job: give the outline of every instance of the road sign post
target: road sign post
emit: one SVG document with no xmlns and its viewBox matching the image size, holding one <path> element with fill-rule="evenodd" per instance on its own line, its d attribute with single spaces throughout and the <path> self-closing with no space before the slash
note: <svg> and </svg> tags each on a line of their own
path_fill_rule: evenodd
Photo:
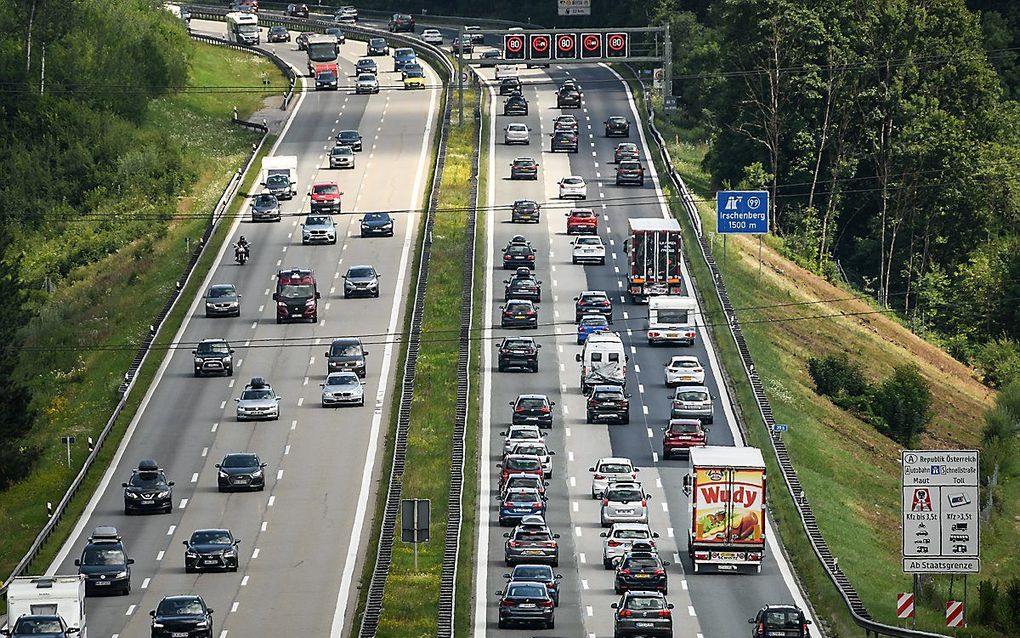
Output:
<svg viewBox="0 0 1020 638">
<path fill-rule="evenodd" d="M 430 513 L 431 503 L 429 499 L 401 499 L 401 542 L 413 544 L 414 556 L 414 571 L 418 572 L 418 544 L 428 542 L 430 531 Z"/>
<path fill-rule="evenodd" d="M 76 441 L 75 436 L 71 435 L 61 437 L 61 441 L 66 447 L 66 459 L 68 468 L 72 467 L 71 466 L 71 447 Z"/>
</svg>

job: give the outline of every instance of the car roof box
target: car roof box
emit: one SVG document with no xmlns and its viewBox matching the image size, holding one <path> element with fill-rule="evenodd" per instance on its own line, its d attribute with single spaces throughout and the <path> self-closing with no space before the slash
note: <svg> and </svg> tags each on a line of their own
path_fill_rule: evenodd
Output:
<svg viewBox="0 0 1020 638">
<path fill-rule="evenodd" d="M 139 461 L 137 469 L 140 471 L 158 471 L 159 469 L 158 463 L 153 459 L 144 459 Z"/>
</svg>

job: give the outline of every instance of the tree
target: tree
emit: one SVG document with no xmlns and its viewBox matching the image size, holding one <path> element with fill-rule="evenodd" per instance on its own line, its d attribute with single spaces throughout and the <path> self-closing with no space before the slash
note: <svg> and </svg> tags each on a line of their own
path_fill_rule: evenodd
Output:
<svg viewBox="0 0 1020 638">
<path fill-rule="evenodd" d="M 904 446 L 911 446 L 920 435 L 925 432 L 933 416 L 932 409 L 932 399 L 929 385 L 914 365 L 902 365 L 895 368 L 893 374 L 879 385 L 874 394 L 873 408 L 876 415 L 884 422 L 887 435 Z"/>
</svg>

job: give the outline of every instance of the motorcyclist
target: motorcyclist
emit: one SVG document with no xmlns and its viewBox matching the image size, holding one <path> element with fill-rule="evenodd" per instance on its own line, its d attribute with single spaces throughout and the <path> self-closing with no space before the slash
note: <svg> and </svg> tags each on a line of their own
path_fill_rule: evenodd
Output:
<svg viewBox="0 0 1020 638">
<path fill-rule="evenodd" d="M 250 253 L 250 244 L 242 234 L 235 245 L 235 259 L 243 264 L 242 260 L 246 260 Z"/>
</svg>

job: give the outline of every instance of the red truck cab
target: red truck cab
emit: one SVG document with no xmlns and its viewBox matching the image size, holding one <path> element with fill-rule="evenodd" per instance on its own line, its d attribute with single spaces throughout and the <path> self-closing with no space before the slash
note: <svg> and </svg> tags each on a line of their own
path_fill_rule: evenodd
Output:
<svg viewBox="0 0 1020 638">
<path fill-rule="evenodd" d="M 312 269 L 292 268 L 278 271 L 276 291 L 273 295 L 273 300 L 277 302 L 276 320 L 278 324 L 285 322 L 302 321 L 317 322 L 317 302 L 321 295 L 317 289 L 316 281 Z"/>
<path fill-rule="evenodd" d="M 311 201 L 311 212 L 336 213 L 340 213 L 341 209 L 341 197 L 343 194 L 340 190 L 336 182 L 321 182 L 312 185 L 310 193 Z"/>
<path fill-rule="evenodd" d="M 688 455 L 691 448 L 696 447 L 703 447 L 707 445 L 707 431 L 699 419 L 670 419 L 669 423 L 663 429 L 663 458 L 668 459 L 675 455 Z"/>
<path fill-rule="evenodd" d="M 597 234 L 598 230 L 598 217 L 593 209 L 583 208 L 573 208 L 567 215 L 567 234 Z"/>
<path fill-rule="evenodd" d="M 328 63 L 316 64 L 314 68 L 315 86 L 316 90 L 337 90 L 339 83 L 339 69 L 337 63 Z"/>
</svg>

